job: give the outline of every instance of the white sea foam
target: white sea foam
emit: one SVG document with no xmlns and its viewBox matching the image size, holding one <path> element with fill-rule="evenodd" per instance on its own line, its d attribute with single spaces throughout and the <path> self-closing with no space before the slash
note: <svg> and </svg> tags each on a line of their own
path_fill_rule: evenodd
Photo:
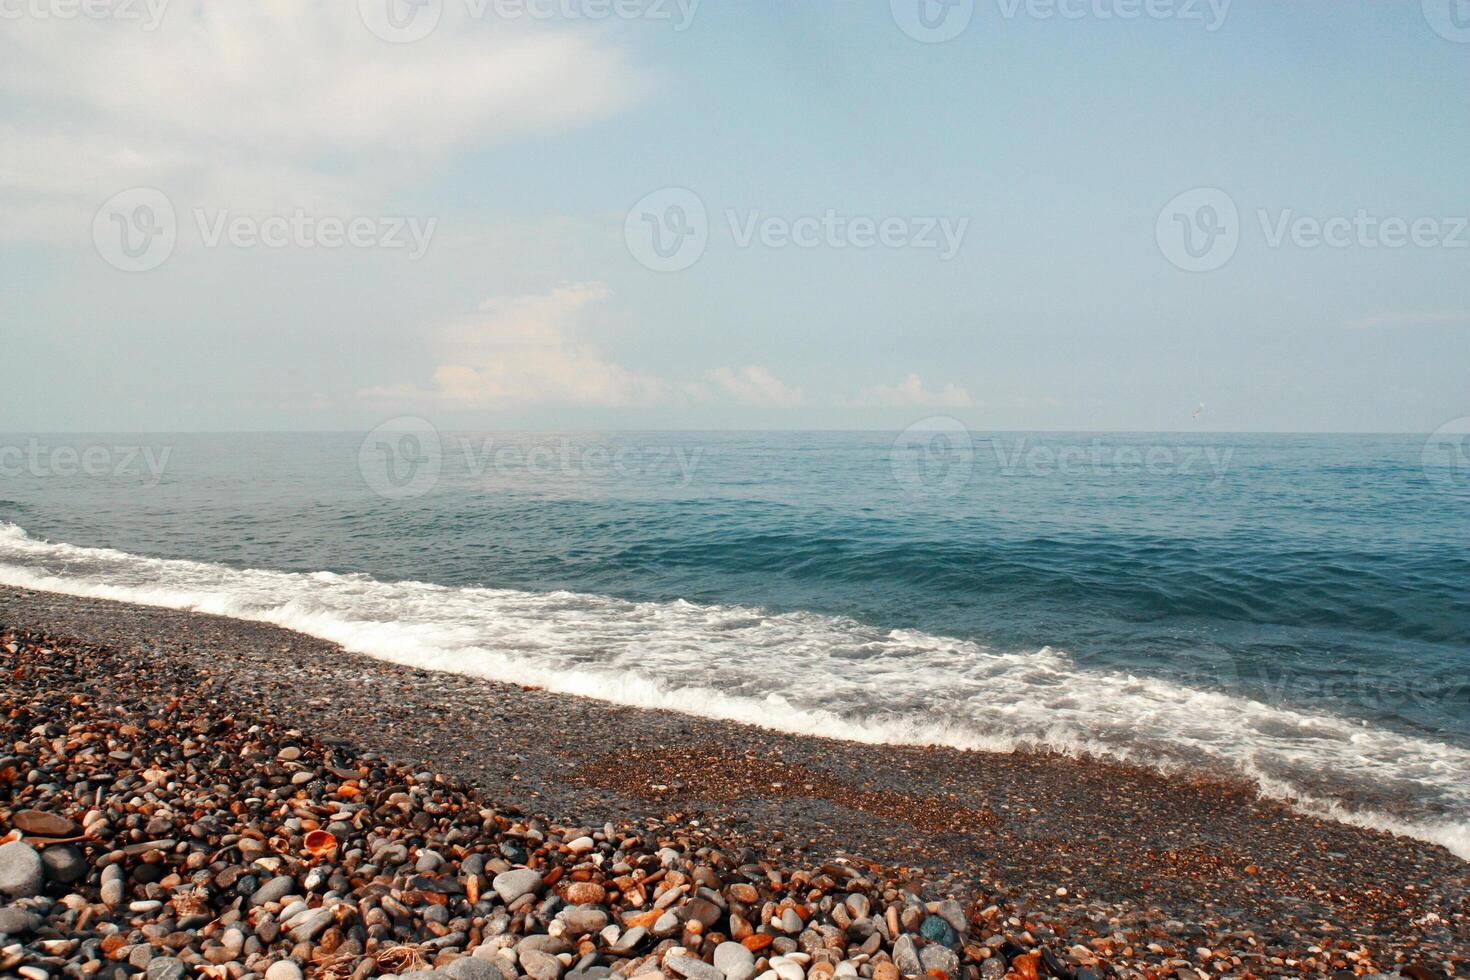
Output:
<svg viewBox="0 0 1470 980">
<path fill-rule="evenodd" d="M 0 524 L 0 584 L 205 612 L 281 625 L 380 659 L 611 701 L 869 743 L 922 744 L 1002 751 L 1023 747 L 1096 754 L 1170 770 L 1206 766 L 1252 779 L 1264 793 L 1333 819 L 1434 841 L 1470 861 L 1470 819 L 1464 797 L 1470 782 L 1470 750 L 1332 715 L 1296 710 L 1144 676 L 1085 669 L 1052 647 L 1025 654 L 998 652 L 972 642 L 906 630 L 884 630 L 840 617 L 685 602 L 632 602 L 599 595 L 449 587 L 417 582 L 380 582 L 366 575 L 239 570 L 208 563 L 158 559 L 38 540 L 13 524 Z"/>
</svg>

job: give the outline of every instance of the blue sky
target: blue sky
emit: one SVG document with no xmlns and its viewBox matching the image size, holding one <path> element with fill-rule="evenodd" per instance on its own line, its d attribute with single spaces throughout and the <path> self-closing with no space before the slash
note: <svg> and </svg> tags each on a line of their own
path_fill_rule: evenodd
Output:
<svg viewBox="0 0 1470 980">
<path fill-rule="evenodd" d="M 362 429 L 405 413 L 461 428 L 901 428 L 930 415 L 956 416 L 975 429 L 1429 431 L 1470 413 L 1470 192 L 1470 2 L 1090 1 L 978 0 L 962 32 L 941 44 L 910 36 L 918 3 L 942 26 L 969 12 L 927 0 L 766 4 L 625 0 L 621 18 L 606 0 L 560 0 L 535 17 L 502 0 L 426 0 L 436 26 L 418 41 L 380 37 L 387 0 L 354 3 L 141 1 L 113 4 L 101 17 L 66 18 L 67 0 L 0 0 L 0 327 L 10 369 L 0 400 L 5 429 Z M 640 229 L 672 230 L 682 214 L 691 246 L 660 272 Z M 331 224 L 358 224 L 360 242 L 343 244 Z M 1194 261 L 1171 233 L 1210 246 Z M 666 209 L 694 200 L 704 217 Z"/>
</svg>

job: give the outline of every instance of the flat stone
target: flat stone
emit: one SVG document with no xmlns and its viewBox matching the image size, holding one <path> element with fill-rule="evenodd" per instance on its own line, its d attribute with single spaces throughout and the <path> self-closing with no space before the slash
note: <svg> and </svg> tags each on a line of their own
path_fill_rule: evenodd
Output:
<svg viewBox="0 0 1470 980">
<path fill-rule="evenodd" d="M 627 953 L 635 949 L 648 934 L 647 928 L 636 926 L 623 933 L 611 947 L 614 952 Z"/>
<path fill-rule="evenodd" d="M 46 874 L 51 880 L 65 884 L 74 883 L 87 875 L 88 867 L 83 854 L 77 847 L 70 845 L 58 845 L 45 848 L 40 855 Z"/>
<path fill-rule="evenodd" d="M 559 959 L 547 953 L 536 950 L 528 950 L 519 956 L 521 969 L 534 980 L 559 980 L 563 970 L 563 966 Z"/>
<path fill-rule="evenodd" d="M 21 936 L 32 932 L 40 926 L 43 921 L 39 915 L 18 907 L 0 908 L 0 935 Z"/>
<path fill-rule="evenodd" d="M 293 960 L 280 960 L 268 967 L 264 974 L 265 980 L 303 980 L 303 974 L 301 969 Z"/>
<path fill-rule="evenodd" d="M 683 918 L 687 921 L 698 921 L 706 930 L 715 925 L 724 914 L 718 905 L 702 897 L 695 897 L 683 906 L 682 911 Z"/>
<path fill-rule="evenodd" d="M 940 902 L 937 908 L 937 914 L 954 929 L 957 934 L 961 937 L 965 936 L 969 929 L 969 924 L 965 916 L 964 908 L 957 900 L 948 899 Z"/>
<path fill-rule="evenodd" d="M 608 914 L 601 908 L 591 907 L 589 908 L 571 908 L 563 912 L 560 918 L 570 934 L 577 936 L 598 932 L 607 926 L 609 919 Z"/>
<path fill-rule="evenodd" d="M 802 964 L 785 956 L 775 956 L 770 961 L 770 966 L 781 980 L 805 980 L 805 971 Z"/>
<path fill-rule="evenodd" d="M 671 935 L 679 929 L 679 919 L 673 911 L 665 911 L 652 925 L 651 930 L 654 936 L 661 938 Z"/>
<path fill-rule="evenodd" d="M 271 879 L 261 886 L 250 896 L 249 905 L 258 906 L 277 901 L 292 893 L 296 885 L 295 879 L 287 875 L 281 875 Z"/>
<path fill-rule="evenodd" d="M 536 893 L 542 888 L 543 882 L 541 874 L 533 869 L 516 869 L 496 875 L 492 882 L 493 889 L 507 905 L 526 895 Z"/>
<path fill-rule="evenodd" d="M 461 957 L 448 965 L 443 971 L 455 980 L 506 980 L 498 967 L 492 962 L 486 959 L 470 957 Z"/>
<path fill-rule="evenodd" d="M 566 939 L 542 933 L 526 936 L 516 943 L 515 950 L 518 957 L 532 950 L 553 955 L 571 951 L 573 947 Z"/>
<path fill-rule="evenodd" d="M 960 964 L 958 957 L 953 950 L 936 943 L 924 947 L 920 952 L 919 957 L 923 970 L 926 974 L 932 971 L 939 970 L 952 980 L 959 976 Z"/>
<path fill-rule="evenodd" d="M 294 942 L 311 942 L 334 921 L 334 912 L 332 908 L 323 906 L 318 908 L 309 910 L 299 915 L 291 924 L 289 936 Z"/>
<path fill-rule="evenodd" d="M 183 980 L 186 972 L 185 964 L 174 957 L 159 956 L 149 960 L 145 972 L 146 980 Z"/>
<path fill-rule="evenodd" d="M 12 814 L 11 824 L 29 836 L 56 838 L 74 837 L 81 834 L 82 828 L 73 821 L 58 814 L 35 810 L 23 810 Z"/>
<path fill-rule="evenodd" d="M 690 980 L 726 980 L 723 972 L 714 966 L 687 954 L 673 954 L 665 957 L 663 963 L 665 967 Z"/>
<path fill-rule="evenodd" d="M 753 953 L 739 942 L 724 942 L 717 946 L 712 957 L 714 966 L 722 972 L 726 980 L 748 980 L 755 975 L 755 958 Z"/>
<path fill-rule="evenodd" d="M 34 848 L 21 841 L 13 841 L 0 846 L 0 894 L 12 898 L 32 897 L 40 893 L 44 884 L 44 867 L 40 856 Z"/>
<path fill-rule="evenodd" d="M 899 971 L 906 976 L 918 976 L 924 972 L 915 941 L 911 935 L 904 934 L 893 944 L 892 958 Z"/>
</svg>

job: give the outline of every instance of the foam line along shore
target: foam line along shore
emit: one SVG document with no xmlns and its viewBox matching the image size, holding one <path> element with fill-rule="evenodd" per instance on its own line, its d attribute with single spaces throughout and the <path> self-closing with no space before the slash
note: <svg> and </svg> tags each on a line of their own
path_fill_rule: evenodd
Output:
<svg viewBox="0 0 1470 980">
<path fill-rule="evenodd" d="M 1247 781 L 1260 792 L 1313 814 L 1432 841 L 1470 859 L 1469 747 L 1428 735 L 1389 729 L 1317 708 L 1279 704 L 1129 671 L 1089 669 L 1053 648 L 1011 653 L 925 631 L 887 629 L 844 617 L 682 601 L 638 602 L 594 594 L 459 587 L 328 572 L 296 573 L 154 558 L 39 539 L 15 525 L 0 525 L 0 584 L 218 614 L 290 628 L 382 660 L 642 707 L 872 744 L 930 745 L 1001 752 L 1021 748 L 1109 758 L 1173 773 L 1211 773 Z"/>
</svg>

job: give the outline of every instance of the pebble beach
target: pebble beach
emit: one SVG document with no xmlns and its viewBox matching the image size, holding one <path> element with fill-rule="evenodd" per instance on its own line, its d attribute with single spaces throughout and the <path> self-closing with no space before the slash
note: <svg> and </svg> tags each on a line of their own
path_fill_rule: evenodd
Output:
<svg viewBox="0 0 1470 980">
<path fill-rule="evenodd" d="M 411 975 L 502 980 L 599 980 L 610 977 L 764 980 L 1178 977 L 1334 975 L 1451 978 L 1470 972 L 1470 865 L 1432 844 L 1309 817 L 1224 780 L 1037 753 L 992 754 L 815 739 L 383 663 L 274 626 L 19 589 L 0 589 L 0 665 L 8 679 L 0 709 L 0 976 L 354 978 Z"/>
</svg>

